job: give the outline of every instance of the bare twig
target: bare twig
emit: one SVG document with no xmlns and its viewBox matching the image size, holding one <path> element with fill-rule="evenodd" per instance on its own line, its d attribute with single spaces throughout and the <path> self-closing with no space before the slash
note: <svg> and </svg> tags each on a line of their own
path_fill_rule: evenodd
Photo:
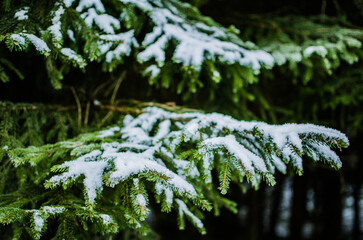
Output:
<svg viewBox="0 0 363 240">
<path fill-rule="evenodd" d="M 108 118 L 112 115 L 113 111 L 109 111 L 106 115 L 101 121 L 98 126 L 100 127 L 106 122 Z"/>
<path fill-rule="evenodd" d="M 95 98 L 100 90 L 112 82 L 112 79 L 108 79 L 110 80 L 104 82 L 98 86 L 97 87 L 93 92 L 92 95 L 93 98 Z"/>
<path fill-rule="evenodd" d="M 100 105 L 99 107 L 102 109 L 106 109 L 112 111 L 116 111 L 122 113 L 128 114 L 130 113 L 139 114 L 143 112 L 142 110 L 138 109 L 133 109 L 119 106 L 111 105 Z"/>
<path fill-rule="evenodd" d="M 87 126 L 89 117 L 90 105 L 90 101 L 88 101 L 86 107 L 84 119 L 84 126 Z"/>
<path fill-rule="evenodd" d="M 116 95 L 118 91 L 120 86 L 126 75 L 126 71 L 124 71 L 121 75 L 117 81 L 113 92 L 111 97 L 110 104 L 113 105 L 116 97 Z"/>
<path fill-rule="evenodd" d="M 326 2 L 326 0 L 322 0 L 321 13 L 322 14 L 324 15 L 326 11 L 327 0 Z"/>
<path fill-rule="evenodd" d="M 78 125 L 79 129 L 81 127 L 82 119 L 82 111 L 81 104 L 76 92 L 75 88 L 72 86 L 71 85 L 71 90 L 75 99 L 77 105 L 78 115 Z"/>
</svg>

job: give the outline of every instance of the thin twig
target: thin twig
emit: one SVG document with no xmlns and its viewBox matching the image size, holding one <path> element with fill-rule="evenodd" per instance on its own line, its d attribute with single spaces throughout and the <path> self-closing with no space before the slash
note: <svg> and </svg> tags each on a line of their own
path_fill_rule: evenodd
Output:
<svg viewBox="0 0 363 240">
<path fill-rule="evenodd" d="M 76 91 L 73 86 L 71 86 L 71 90 L 75 99 L 77 105 L 78 115 L 78 125 L 79 129 L 81 127 L 82 119 L 82 110 L 80 101 L 76 93 Z"/>
<path fill-rule="evenodd" d="M 116 97 L 116 95 L 118 91 L 120 86 L 126 75 L 126 71 L 124 71 L 121 75 L 117 81 L 113 92 L 111 97 L 110 104 L 113 105 Z"/>
<path fill-rule="evenodd" d="M 106 115 L 101 121 L 98 126 L 100 127 L 106 122 L 108 118 L 112 115 L 113 111 L 111 111 L 113 110 L 109 111 Z"/>
<path fill-rule="evenodd" d="M 90 101 L 88 101 L 86 107 L 86 109 L 84 119 L 84 126 L 87 126 L 89 117 L 90 105 Z"/>
<path fill-rule="evenodd" d="M 112 105 L 100 105 L 99 108 L 102 109 L 106 109 L 112 111 L 117 111 L 117 112 L 129 114 L 130 113 L 140 114 L 144 112 L 143 111 L 138 109 L 134 109 L 128 108 Z"/>
<path fill-rule="evenodd" d="M 321 13 L 322 14 L 324 15 L 326 11 L 326 7 L 327 3 L 326 0 L 322 0 Z"/>
<path fill-rule="evenodd" d="M 100 90 L 106 86 L 111 82 L 112 82 L 112 79 L 109 80 L 104 82 L 98 86 L 97 86 L 95 90 L 93 91 L 92 96 L 93 97 L 95 98 Z"/>
</svg>

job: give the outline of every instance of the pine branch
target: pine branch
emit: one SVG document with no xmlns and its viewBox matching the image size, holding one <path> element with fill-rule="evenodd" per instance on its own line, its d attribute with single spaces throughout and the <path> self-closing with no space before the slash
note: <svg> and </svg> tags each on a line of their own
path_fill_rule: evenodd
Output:
<svg viewBox="0 0 363 240">
<path fill-rule="evenodd" d="M 33 174 L 32 168 L 37 168 L 38 177 L 27 180 L 28 184 L 44 183 L 46 193 L 53 195 L 59 191 L 58 186 L 62 186 L 65 195 L 78 199 L 74 203 L 60 206 L 67 207 L 76 204 L 80 209 L 77 216 L 83 219 L 83 225 L 87 225 L 94 219 L 100 219 L 100 209 L 106 207 L 112 209 L 123 205 L 124 221 L 106 228 L 113 232 L 117 231 L 119 225 L 126 226 L 146 234 L 149 230 L 145 222 L 148 212 L 148 195 L 154 195 L 164 211 L 177 210 L 179 215 L 179 227 L 183 230 L 186 216 L 203 234 L 205 230 L 198 211 L 188 209 L 192 203 L 204 210 L 211 210 L 212 202 L 218 215 L 219 207 L 223 206 L 235 212 L 235 204 L 216 193 L 211 171 L 216 171 L 220 178 L 220 193 L 226 194 L 230 181 L 242 185 L 246 180 L 257 189 L 262 180 L 274 185 L 273 174 L 277 171 L 286 172 L 287 164 L 292 165 L 298 173 L 303 173 L 302 157 L 306 155 L 316 161 L 322 161 L 326 164 L 338 169 L 342 164 L 331 147 L 347 147 L 349 142 L 345 135 L 336 130 L 310 124 L 269 125 L 265 123 L 238 121 L 230 117 L 215 113 L 209 114 L 195 112 L 179 113 L 169 112 L 157 107 L 147 107 L 137 117 L 125 116 L 123 124 L 98 132 L 84 134 L 74 139 L 40 147 L 7 150 L 11 163 L 26 174 Z M 84 198 L 73 195 L 74 189 L 83 190 Z M 34 218 L 42 217 L 41 210 L 28 210 L 35 214 Z M 40 230 L 34 232 L 35 236 L 42 232 L 43 226 L 33 225 Z M 109 197 L 120 199 L 114 202 L 108 201 Z M 110 219 L 118 219 L 110 211 Z M 45 206 L 39 198 L 39 206 Z M 227 156 L 223 164 L 219 161 Z"/>
</svg>

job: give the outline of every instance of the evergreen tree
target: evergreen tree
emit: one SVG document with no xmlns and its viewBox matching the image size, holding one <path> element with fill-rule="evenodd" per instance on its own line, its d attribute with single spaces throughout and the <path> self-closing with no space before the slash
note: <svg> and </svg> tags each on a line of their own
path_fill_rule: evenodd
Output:
<svg viewBox="0 0 363 240">
<path fill-rule="evenodd" d="M 344 62 L 351 65 L 362 58 L 361 42 L 362 31 L 347 25 L 342 26 L 327 18 L 292 19 L 288 17 L 252 20 L 261 24 L 273 20 L 277 29 L 285 29 L 287 21 L 289 29 L 307 29 L 303 36 L 276 31 L 255 29 L 249 24 L 242 33 L 233 25 L 227 28 L 204 16 L 192 5 L 174 0 L 114 0 L 16 1 L 4 0 L 2 4 L 0 31 L 0 74 L 5 99 L 1 104 L 1 179 L 0 212 L 1 233 L 4 238 L 25 239 L 90 239 L 120 236 L 129 237 L 141 235 L 155 237 L 147 222 L 150 211 L 177 212 L 179 229 L 185 229 L 185 218 L 204 234 L 206 230 L 203 224 L 203 210 L 219 212 L 222 207 L 237 213 L 236 203 L 225 197 L 231 182 L 243 188 L 250 186 L 257 189 L 263 181 L 271 185 L 275 184 L 275 172 L 294 172 L 300 175 L 304 172 L 303 160 L 320 161 L 337 169 L 341 167 L 341 162 L 332 148 L 340 149 L 349 145 L 347 137 L 339 131 L 330 128 L 309 124 L 270 125 L 266 123 L 240 121 L 226 115 L 179 107 L 174 103 L 160 104 L 149 100 L 174 100 L 179 103 L 208 110 L 217 110 L 245 119 L 256 118 L 256 111 L 251 110 L 251 104 L 258 104 L 262 116 L 269 114 L 276 123 L 276 111 L 272 110 L 261 89 L 250 86 L 260 79 L 287 74 L 296 82 L 301 80 L 305 85 L 319 75 L 329 76 Z M 32 88 L 19 92 L 17 86 L 28 86 Z M 328 26 L 332 30 L 327 33 L 318 31 Z M 27 97 L 17 96 L 22 92 L 27 92 Z"/>
</svg>

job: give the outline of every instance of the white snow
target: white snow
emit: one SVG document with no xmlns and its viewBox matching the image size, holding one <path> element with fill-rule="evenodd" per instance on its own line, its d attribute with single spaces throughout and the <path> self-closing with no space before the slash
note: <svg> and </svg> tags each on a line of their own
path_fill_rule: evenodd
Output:
<svg viewBox="0 0 363 240">
<path fill-rule="evenodd" d="M 25 33 L 21 33 L 20 35 L 26 37 L 34 46 L 36 50 L 42 53 L 50 52 L 50 50 L 46 43 L 43 40 L 32 34 Z"/>
<path fill-rule="evenodd" d="M 199 228 L 204 228 L 204 226 L 201 220 L 197 217 L 191 212 L 183 201 L 179 199 L 175 199 L 175 201 L 178 205 L 179 215 L 181 216 L 185 215 L 189 217 L 194 224 Z"/>
<path fill-rule="evenodd" d="M 60 4 L 56 4 L 57 10 L 53 12 L 52 24 L 48 29 L 53 36 L 54 40 L 58 45 L 60 48 L 60 45 L 56 42 L 60 42 L 62 39 L 61 26 L 61 22 L 60 20 L 65 10 L 64 9 Z"/>
<path fill-rule="evenodd" d="M 327 161 L 331 162 L 337 166 L 339 169 L 342 165 L 342 164 L 338 156 L 335 152 L 330 150 L 330 147 L 325 144 L 322 143 L 318 144 L 314 142 L 309 144 L 313 151 L 317 153 L 323 158 Z"/>
<path fill-rule="evenodd" d="M 153 9 L 152 5 L 148 2 L 150 1 L 144 0 L 121 0 L 121 2 L 126 3 L 124 4 L 130 3 L 135 5 L 144 10 L 152 11 Z"/>
<path fill-rule="evenodd" d="M 169 119 L 167 120 L 165 120 L 160 123 L 159 126 L 157 134 L 154 137 L 154 141 L 156 142 L 163 138 L 170 132 L 170 129 L 171 123 Z"/>
<path fill-rule="evenodd" d="M 118 29 L 120 28 L 120 24 L 119 20 L 110 15 L 106 14 L 98 14 L 94 8 L 90 8 L 87 12 L 83 13 L 81 16 L 89 27 L 92 27 L 93 23 L 94 23 L 102 30 L 106 33 L 113 34 L 114 34 L 114 29 Z"/>
<path fill-rule="evenodd" d="M 218 59 L 223 62 L 230 64 L 238 63 L 239 64 L 249 66 L 255 69 L 261 68 L 261 63 L 271 67 L 274 61 L 272 56 L 266 52 L 261 50 L 248 50 L 237 44 L 231 42 L 224 29 L 215 27 L 208 26 L 202 23 L 194 24 L 190 23 L 177 9 L 170 5 L 168 9 L 151 6 L 147 1 L 127 1 L 123 0 L 124 3 L 131 3 L 149 12 L 151 18 L 155 25 L 152 32 L 146 35 L 142 44 L 145 48 L 138 56 L 139 62 L 146 62 L 155 59 L 159 66 L 162 66 L 165 60 L 165 48 L 167 43 L 173 39 L 177 40 L 178 44 L 173 55 L 173 60 L 187 66 L 193 66 L 200 70 L 203 63 L 204 59 Z M 152 1 L 157 4 L 160 1 Z"/>
<path fill-rule="evenodd" d="M 83 10 L 94 6 L 97 11 L 102 13 L 106 11 L 104 7 L 104 6 L 100 0 L 80 0 L 80 1 L 76 9 L 78 12 L 82 12 Z"/>
<path fill-rule="evenodd" d="M 146 201 L 145 197 L 141 194 L 138 194 L 136 197 L 136 203 L 141 206 L 144 207 L 145 207 L 147 202 Z"/>
<path fill-rule="evenodd" d="M 15 13 L 14 18 L 21 21 L 23 20 L 27 20 L 28 18 L 27 13 L 28 15 L 29 7 L 23 7 L 23 8 L 19 10 L 19 11 Z"/>
<path fill-rule="evenodd" d="M 40 210 L 38 209 L 34 209 L 28 210 L 26 211 L 32 213 L 33 217 L 34 228 L 36 232 L 41 232 L 44 227 L 46 219 L 51 215 L 58 214 L 63 212 L 66 210 L 65 207 L 47 206 L 43 206 Z"/>
<path fill-rule="evenodd" d="M 191 180 L 200 177 L 207 182 L 212 182 L 212 172 L 214 164 L 214 156 L 229 154 L 233 163 L 238 171 L 243 175 L 249 174 L 250 183 L 255 187 L 261 180 L 261 174 L 268 180 L 273 180 L 273 174 L 276 169 L 284 173 L 286 172 L 286 164 L 290 162 L 295 167 L 301 171 L 303 170 L 301 154 L 316 154 L 316 160 L 324 159 L 340 168 L 341 163 L 337 155 L 324 143 L 319 138 L 327 139 L 332 142 L 340 140 L 349 143 L 345 135 L 336 130 L 310 124 L 295 124 L 271 125 L 264 123 L 239 121 L 225 115 L 214 113 L 209 114 L 197 113 L 172 113 L 156 107 L 143 108 L 143 113 L 134 118 L 130 116 L 124 118 L 123 128 L 115 127 L 99 132 L 99 137 L 112 136 L 117 133 L 121 133 L 121 139 L 107 143 L 102 143 L 98 149 L 82 156 L 78 156 L 75 160 L 63 163 L 59 168 L 69 168 L 64 173 L 52 177 L 49 181 L 57 185 L 84 176 L 84 183 L 89 202 L 93 203 L 96 197 L 103 189 L 103 177 L 108 176 L 107 182 L 108 186 L 113 187 L 130 178 L 134 178 L 137 184 L 139 173 L 152 173 L 160 176 L 166 180 L 155 185 L 155 190 L 159 195 L 164 193 L 166 203 L 171 206 L 175 192 L 195 199 L 197 193 Z M 199 145 L 198 151 L 202 158 L 202 166 L 200 170 L 188 160 L 178 159 L 177 148 L 181 143 L 182 139 L 185 143 Z M 146 206 L 147 201 L 142 194 L 136 196 L 136 202 L 142 206 Z M 276 152 L 268 153 L 265 146 L 267 142 L 274 145 Z M 169 157 L 168 163 L 173 165 L 175 172 L 166 167 L 163 157 Z M 256 141 L 256 135 L 263 140 Z M 252 132 L 257 132 L 255 137 Z M 184 214 L 188 215 L 184 210 Z"/>
<path fill-rule="evenodd" d="M 278 157 L 274 155 L 272 155 L 274 166 L 276 167 L 276 169 L 283 173 L 286 173 L 287 167 L 285 163 Z"/>
<path fill-rule="evenodd" d="M 69 7 L 73 4 L 74 0 L 63 0 L 64 3 L 66 7 Z"/>
<path fill-rule="evenodd" d="M 42 230 L 45 223 L 45 221 L 41 214 L 39 210 L 30 210 L 33 211 L 33 217 L 34 225 L 34 229 L 39 232 Z"/>
<path fill-rule="evenodd" d="M 247 149 L 242 145 L 237 142 L 234 135 L 229 135 L 225 137 L 219 137 L 208 139 L 202 142 L 202 146 L 203 145 L 209 150 L 219 149 L 222 147 L 226 148 L 228 153 L 239 160 L 244 168 L 248 173 L 255 174 L 255 169 L 261 172 L 267 172 L 266 166 L 263 160 L 259 157 Z"/>
<path fill-rule="evenodd" d="M 96 98 L 93 102 L 94 105 L 96 106 L 100 106 L 101 104 L 102 103 L 98 100 Z"/>
<path fill-rule="evenodd" d="M 196 166 L 190 166 L 191 162 L 189 161 L 179 159 L 175 159 L 174 161 L 176 166 L 178 170 L 178 175 L 182 176 L 182 177 L 186 178 L 185 173 L 185 172 L 188 168 L 189 171 L 187 171 L 187 176 L 191 178 L 195 178 L 199 176 L 200 176 L 200 174 Z"/>
<path fill-rule="evenodd" d="M 166 133 L 165 129 L 170 123 L 164 123 L 164 127 L 160 129 L 161 133 L 152 140 L 152 137 L 146 135 L 144 128 L 151 130 L 150 121 L 154 123 L 158 119 L 148 119 L 148 124 L 142 124 L 142 128 L 136 128 L 135 123 L 140 119 L 132 119 L 128 126 L 123 129 L 123 137 L 126 141 L 122 143 L 106 143 L 102 144 L 101 150 L 95 150 L 76 159 L 77 160 L 66 162 L 60 166 L 63 168 L 68 166 L 68 170 L 62 174 L 52 177 L 49 181 L 55 184 L 59 184 L 70 179 L 75 179 L 84 174 L 84 181 L 85 189 L 88 195 L 88 202 L 93 203 L 98 191 L 99 193 L 103 188 L 103 182 L 102 177 L 103 173 L 109 169 L 109 163 L 114 163 L 114 169 L 110 173 L 109 180 L 111 187 L 132 176 L 144 172 L 154 172 L 166 177 L 167 179 L 165 183 L 167 185 L 175 191 L 182 193 L 188 194 L 192 197 L 196 197 L 196 192 L 193 186 L 184 179 L 161 164 L 155 159 L 154 154 L 156 151 L 160 151 L 161 144 L 151 145 L 145 145 L 144 137 L 146 136 L 150 139 L 149 144 L 158 141 L 156 137 L 160 137 Z M 114 132 L 120 131 L 120 127 L 114 127 L 99 133 L 99 137 L 113 136 Z M 133 134 L 135 129 L 139 129 L 138 134 Z M 131 152 L 135 150 L 140 152 Z M 143 131 L 144 135 L 141 134 Z"/>
<path fill-rule="evenodd" d="M 85 63 L 84 62 L 84 60 L 77 54 L 72 49 L 68 48 L 62 48 L 61 51 L 61 53 L 68 57 L 71 60 L 75 61 L 79 64 Z"/>
<path fill-rule="evenodd" d="M 15 41 L 21 45 L 24 45 L 25 43 L 25 38 L 21 36 L 18 34 L 12 34 L 11 33 L 10 38 Z"/>
<path fill-rule="evenodd" d="M 308 58 L 314 53 L 315 53 L 320 56 L 323 57 L 325 57 L 328 53 L 327 49 L 323 46 L 310 46 L 306 48 L 303 52 L 304 57 Z"/>
<path fill-rule="evenodd" d="M 50 214 L 52 215 L 61 213 L 65 211 L 66 209 L 65 207 L 61 207 L 49 206 L 43 206 L 42 208 L 42 212 L 46 214 Z"/>
<path fill-rule="evenodd" d="M 136 189 L 139 189 L 139 179 L 137 178 L 133 178 L 134 186 Z"/>
<path fill-rule="evenodd" d="M 118 46 L 113 50 L 107 52 L 106 57 L 106 62 L 110 63 L 115 59 L 121 60 L 124 55 L 126 56 L 128 56 L 130 55 L 132 50 L 132 46 L 137 46 L 137 44 L 136 40 L 132 37 L 129 37 L 131 38 L 127 38 L 123 43 L 118 44 Z"/>
<path fill-rule="evenodd" d="M 99 36 L 99 38 L 106 41 L 119 42 L 123 42 L 130 38 L 132 38 L 134 35 L 134 30 L 130 30 L 130 31 L 117 34 L 104 34 Z"/>
<path fill-rule="evenodd" d="M 148 46 L 145 50 L 138 54 L 138 60 L 141 62 L 145 62 L 151 60 L 153 57 L 159 66 L 161 66 L 164 64 L 165 60 L 165 48 L 168 41 L 168 39 L 167 37 L 163 35 L 154 43 Z"/>
<path fill-rule="evenodd" d="M 65 211 L 66 210 L 65 207 L 47 206 L 42 206 L 40 210 L 36 209 L 26 210 L 31 213 L 32 213 L 33 217 L 34 228 L 37 232 L 41 232 L 45 224 L 45 222 L 48 216 L 46 215 L 52 215 L 61 213 Z"/>
<path fill-rule="evenodd" d="M 99 150 L 95 150 L 73 161 L 68 161 L 62 164 L 60 167 L 68 167 L 68 171 L 63 173 L 60 175 L 53 176 L 49 181 L 57 185 L 70 179 L 76 180 L 75 179 L 82 175 L 85 177 L 83 181 L 88 197 L 88 201 L 92 204 L 97 196 L 97 192 L 101 192 L 103 189 L 103 184 L 102 175 L 104 171 L 108 166 L 107 162 L 103 160 L 97 161 L 97 158 L 103 153 Z"/>
<path fill-rule="evenodd" d="M 121 130 L 120 127 L 112 127 L 112 128 L 105 130 L 101 131 L 99 137 L 101 138 L 110 137 L 108 136 L 113 136 L 115 132 L 119 132 Z"/>
<path fill-rule="evenodd" d="M 148 75 L 148 74 L 152 77 L 150 78 L 155 78 L 159 75 L 160 71 L 160 67 L 159 69 L 156 65 L 152 65 L 148 66 L 144 71 L 144 74 Z"/>
<path fill-rule="evenodd" d="M 140 154 L 129 152 L 125 152 L 109 154 L 108 155 L 107 151 L 103 154 L 107 159 L 112 157 L 115 159 L 113 161 L 115 165 L 115 171 L 112 172 L 109 179 L 112 187 L 121 181 L 126 179 L 131 176 L 143 172 L 156 172 L 164 176 L 168 177 L 167 183 L 177 191 L 181 193 L 188 193 L 192 196 L 195 196 L 196 194 L 194 187 L 189 183 L 185 180 L 165 167 L 152 160 L 150 160 L 142 154 Z"/>
<path fill-rule="evenodd" d="M 70 29 L 68 29 L 67 32 L 67 34 L 69 38 L 72 42 L 76 42 L 76 40 L 74 36 L 74 32 Z"/>
<path fill-rule="evenodd" d="M 161 195 L 163 191 L 165 195 L 165 201 L 168 207 L 171 207 L 173 202 L 173 191 L 166 186 L 165 186 L 159 182 L 155 184 L 155 189 L 157 194 L 160 195 Z"/>
<path fill-rule="evenodd" d="M 134 35 L 134 30 L 130 30 L 130 31 L 117 34 L 114 34 L 100 35 L 100 39 L 104 41 L 99 41 L 99 48 L 102 54 L 106 54 L 106 62 L 111 63 L 113 60 L 118 59 L 122 59 L 123 55 L 128 56 L 130 55 L 132 51 L 132 47 L 138 47 L 138 43 L 135 38 Z M 111 48 L 115 43 L 117 47 L 112 50 L 111 49 Z"/>
<path fill-rule="evenodd" d="M 202 151 L 206 149 L 202 149 L 198 152 L 202 153 L 203 159 L 203 165 L 204 175 L 207 176 L 206 181 L 206 183 L 212 183 L 212 178 L 211 167 L 214 155 L 210 152 Z"/>
<path fill-rule="evenodd" d="M 113 222 L 114 224 L 114 221 L 110 215 L 106 214 L 101 214 L 98 216 L 100 216 L 103 222 L 103 224 L 108 225 L 112 224 Z"/>
<path fill-rule="evenodd" d="M 293 151 L 291 146 L 287 145 L 281 151 L 283 159 L 284 159 L 290 160 L 293 166 L 302 172 L 303 170 L 302 158 L 298 155 L 297 155 L 295 151 Z M 331 151 L 330 148 L 329 151 Z"/>
</svg>

